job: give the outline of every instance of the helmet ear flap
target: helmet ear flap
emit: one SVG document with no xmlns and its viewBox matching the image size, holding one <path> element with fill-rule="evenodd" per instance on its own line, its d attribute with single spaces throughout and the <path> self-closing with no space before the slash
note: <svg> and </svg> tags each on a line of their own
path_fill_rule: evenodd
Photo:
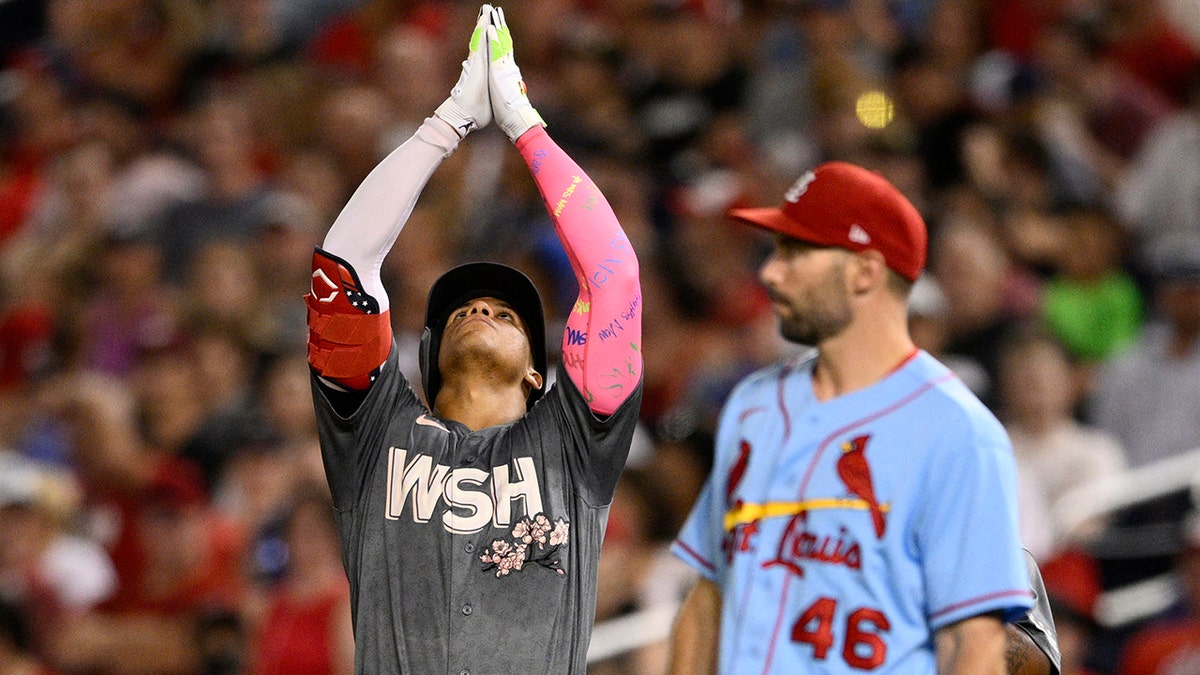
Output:
<svg viewBox="0 0 1200 675">
<path fill-rule="evenodd" d="M 432 391 L 436 377 L 437 359 L 431 354 L 435 351 L 433 331 L 429 327 L 425 327 L 421 337 L 418 355 L 419 367 L 422 379 L 422 386 L 427 402 L 427 407 L 432 408 L 434 404 L 435 392 Z"/>
</svg>

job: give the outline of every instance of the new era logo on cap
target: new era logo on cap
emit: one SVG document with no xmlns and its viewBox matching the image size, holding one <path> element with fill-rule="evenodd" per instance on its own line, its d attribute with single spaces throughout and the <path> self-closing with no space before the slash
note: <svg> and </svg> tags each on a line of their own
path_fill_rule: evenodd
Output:
<svg viewBox="0 0 1200 675">
<path fill-rule="evenodd" d="M 890 268 L 911 281 L 916 281 L 926 262 L 927 234 L 924 221 L 911 202 L 880 174 L 852 164 L 834 161 L 822 164 L 804 174 L 788 189 L 781 207 L 732 209 L 729 214 L 733 218 L 820 246 L 833 246 L 855 251 L 870 249 L 879 251 Z"/>
<path fill-rule="evenodd" d="M 849 240 L 864 246 L 871 243 L 871 237 L 859 224 L 855 223 L 851 225 L 848 235 Z"/>
</svg>

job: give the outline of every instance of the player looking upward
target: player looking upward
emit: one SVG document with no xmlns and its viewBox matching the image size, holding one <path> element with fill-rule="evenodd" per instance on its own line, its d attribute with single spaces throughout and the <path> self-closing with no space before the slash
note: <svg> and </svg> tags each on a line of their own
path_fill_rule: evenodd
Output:
<svg viewBox="0 0 1200 675">
<path fill-rule="evenodd" d="M 526 95 L 502 11 L 483 4 L 460 77 L 451 94 L 415 134 L 381 162 L 356 189 L 314 255 L 309 310 L 309 356 L 323 458 L 337 516 L 344 563 L 350 580 L 357 673 L 583 673 L 595 603 L 598 559 L 608 508 L 631 443 L 641 395 L 641 302 L 637 258 L 606 200 L 586 174 L 552 141 Z M 545 391 L 546 354 L 539 292 L 521 272 L 492 262 L 469 263 L 448 271 L 430 289 L 420 361 L 427 408 L 399 370 L 380 269 L 431 174 L 469 132 L 494 120 L 517 146 L 542 194 L 579 283 L 579 297 L 563 338 L 564 363 L 554 386 Z"/>
<path fill-rule="evenodd" d="M 714 469 L 673 549 L 702 575 L 678 615 L 672 642 L 672 673 L 1005 673 L 1006 623 L 1023 616 L 1034 602 L 1017 530 L 1016 473 L 1011 448 L 1002 426 L 946 367 L 914 346 L 907 329 L 907 297 L 926 260 L 927 233 L 924 222 L 910 202 L 879 174 L 845 162 L 828 162 L 804 174 L 787 193 L 781 208 L 734 209 L 731 217 L 773 233 L 775 250 L 759 270 L 786 339 L 815 349 L 750 375 L 735 387 L 721 414 L 715 441 Z"/>
</svg>

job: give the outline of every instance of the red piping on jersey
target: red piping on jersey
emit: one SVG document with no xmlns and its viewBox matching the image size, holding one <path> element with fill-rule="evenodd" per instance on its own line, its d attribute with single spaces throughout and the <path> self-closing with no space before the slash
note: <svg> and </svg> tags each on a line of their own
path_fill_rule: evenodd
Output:
<svg viewBox="0 0 1200 675">
<path fill-rule="evenodd" d="M 919 353 L 919 348 L 914 347 L 912 351 L 883 376 L 886 377 L 898 371 L 915 358 Z"/>
<path fill-rule="evenodd" d="M 942 382 L 953 379 L 955 375 L 951 372 L 927 381 L 910 393 L 892 404 L 842 427 L 827 436 L 820 444 L 806 471 L 800 487 L 798 499 L 803 500 L 809 482 L 817 464 L 826 449 L 833 440 L 854 428 L 888 415 L 911 402 Z M 783 611 L 786 606 L 786 595 L 787 583 L 785 579 L 784 590 L 780 597 L 780 611 L 771 635 L 768 654 L 772 654 L 778 639 L 783 615 Z M 901 364 L 907 363 L 915 354 L 908 356 Z M 766 664 L 770 665 L 770 655 Z"/>
<path fill-rule="evenodd" d="M 779 627 L 782 623 L 784 613 L 787 606 L 787 602 L 780 602 L 774 630 L 772 635 L 764 665 L 763 674 L 769 673 L 775 650 L 777 644 L 777 640 Z M 787 575 L 784 581 L 784 585 L 781 593 L 781 597 L 786 598 L 789 585 L 794 575 Z"/>
<path fill-rule="evenodd" d="M 714 572 L 716 571 L 716 566 L 681 540 L 676 540 L 676 543 L 679 548 L 693 558 L 698 563 L 708 570 Z"/>
<path fill-rule="evenodd" d="M 935 612 L 931 613 L 929 618 L 932 620 L 961 608 L 1002 597 L 1018 596 L 1030 598 L 1034 596 L 1028 589 L 1014 589 L 1016 590 L 1000 591 L 987 594 L 953 604 Z"/>
<path fill-rule="evenodd" d="M 777 401 L 784 423 L 784 429 L 783 442 L 789 440 L 791 429 L 790 416 L 785 403 L 784 394 L 784 388 L 785 380 L 792 370 L 791 363 L 783 367 L 780 371 L 777 382 Z"/>
<path fill-rule="evenodd" d="M 751 414 L 765 410 L 765 406 L 756 406 L 747 409 L 740 413 L 738 418 L 738 422 L 741 423 L 745 421 Z"/>
<path fill-rule="evenodd" d="M 748 584 L 743 591 L 742 598 L 738 605 L 737 623 L 740 625 L 743 617 L 745 616 L 750 590 Z M 753 406 L 742 411 L 738 417 L 738 423 L 743 424 L 753 414 L 767 411 L 767 406 Z"/>
<path fill-rule="evenodd" d="M 826 449 L 833 440 L 854 428 L 875 420 L 887 415 L 908 404 L 929 390 L 943 382 L 953 380 L 956 376 L 951 372 L 928 381 L 906 396 L 888 406 L 844 426 L 831 433 L 822 441 L 808 467 L 800 487 L 798 499 L 803 500 L 809 482 L 817 464 Z"/>
</svg>

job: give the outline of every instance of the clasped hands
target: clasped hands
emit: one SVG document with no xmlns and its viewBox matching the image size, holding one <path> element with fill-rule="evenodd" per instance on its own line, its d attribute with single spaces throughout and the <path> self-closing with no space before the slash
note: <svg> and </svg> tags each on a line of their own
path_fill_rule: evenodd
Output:
<svg viewBox="0 0 1200 675">
<path fill-rule="evenodd" d="M 513 142 L 533 126 L 546 124 L 529 101 L 524 83 L 514 57 L 512 35 L 505 21 L 503 9 L 485 3 L 480 10 L 476 25 L 470 39 L 468 56 L 463 62 L 460 76 L 449 96 L 434 113 L 454 128 L 461 139 L 474 130 L 487 126 L 493 119 Z"/>
</svg>

